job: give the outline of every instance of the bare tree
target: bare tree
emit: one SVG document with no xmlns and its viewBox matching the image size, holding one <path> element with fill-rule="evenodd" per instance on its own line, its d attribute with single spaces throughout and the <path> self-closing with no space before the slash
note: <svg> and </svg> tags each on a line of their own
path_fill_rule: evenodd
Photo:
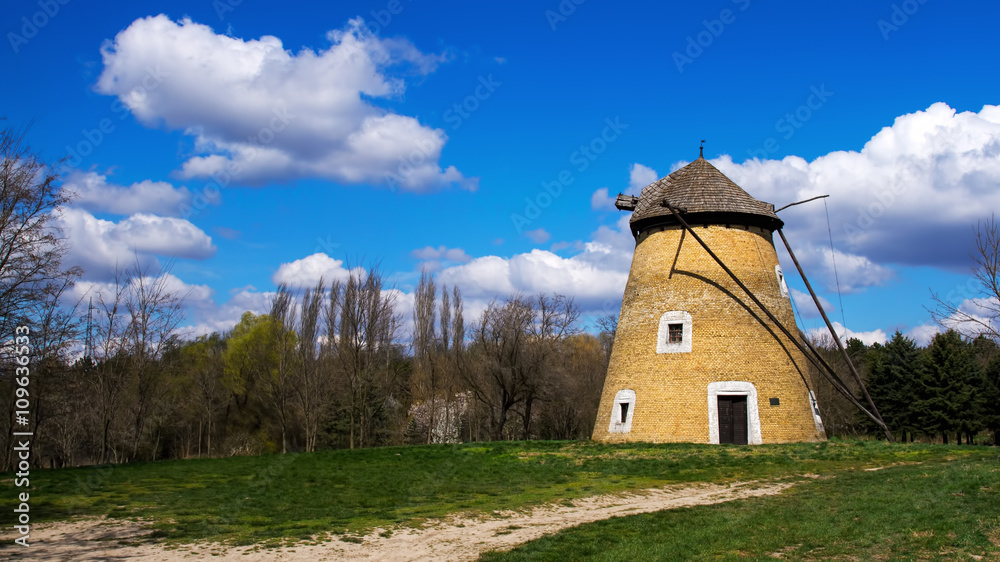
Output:
<svg viewBox="0 0 1000 562">
<path fill-rule="evenodd" d="M 514 295 L 501 304 L 495 300 L 488 305 L 481 319 L 474 327 L 473 342 L 476 357 L 469 362 L 469 369 L 463 371 L 463 377 L 476 398 L 486 409 L 489 415 L 490 437 L 494 440 L 503 440 L 511 409 L 524 400 L 532 375 L 527 354 L 527 342 L 535 314 L 530 301 L 522 295 Z"/>
<path fill-rule="evenodd" d="M 930 311 L 935 321 L 945 329 L 953 329 L 970 338 L 984 335 L 1000 343 L 1000 227 L 994 215 L 974 226 L 976 245 L 975 253 L 971 256 L 973 260 L 972 276 L 974 287 L 968 292 L 959 291 L 944 296 L 931 292 L 935 305 Z"/>
<path fill-rule="evenodd" d="M 128 327 L 128 320 L 124 310 L 124 304 L 130 284 L 128 276 L 116 269 L 113 282 L 108 290 L 101 290 L 95 295 L 98 314 L 94 322 L 95 338 L 93 352 L 93 375 L 87 378 L 93 387 L 91 394 L 95 402 L 101 442 L 98 458 L 100 465 L 118 459 L 113 435 L 120 421 L 128 374 L 128 352 L 125 344 Z"/>
<path fill-rule="evenodd" d="M 425 442 L 431 444 L 436 424 L 437 405 L 439 388 L 438 374 L 438 341 L 435 330 L 435 319 L 436 286 L 432 276 L 424 271 L 415 292 L 414 303 L 414 325 L 412 342 L 414 370 L 411 382 L 411 393 L 415 402 L 421 402 L 428 413 L 428 421 Z"/>
<path fill-rule="evenodd" d="M 183 298 L 170 290 L 169 265 L 163 268 L 157 277 L 148 276 L 148 271 L 141 270 L 137 259 L 136 264 L 126 275 L 128 289 L 125 294 L 124 305 L 127 325 L 124 338 L 125 352 L 128 358 L 129 375 L 134 393 L 130 401 L 132 416 L 132 459 L 139 458 L 139 448 L 151 417 L 155 414 L 157 403 L 162 396 L 163 372 L 159 363 L 167 346 L 174 343 L 177 326 L 183 318 Z"/>
<path fill-rule="evenodd" d="M 89 377 L 97 406 L 101 433 L 100 462 L 119 461 L 139 457 L 139 448 L 151 418 L 155 416 L 158 403 L 163 397 L 163 374 L 159 364 L 166 347 L 174 343 L 177 325 L 183 319 L 182 298 L 170 289 L 169 267 L 163 269 L 157 277 L 150 276 L 137 262 L 127 270 L 116 269 L 113 282 L 109 288 L 100 290 L 95 294 L 98 317 L 94 323 L 97 332 L 93 353 L 93 376 Z M 126 413 L 129 419 L 127 428 L 122 418 Z"/>
<path fill-rule="evenodd" d="M 451 335 L 452 339 L 451 348 L 454 354 L 459 354 L 464 350 L 466 333 L 464 322 L 464 308 L 460 288 L 456 285 L 453 286 L 452 305 L 452 322 Z"/>
<path fill-rule="evenodd" d="M 329 378 L 322 367 L 317 346 L 320 339 L 320 318 L 323 312 L 324 297 L 326 291 L 324 282 L 321 278 L 314 289 L 307 289 L 303 296 L 300 316 L 299 368 L 300 377 L 294 386 L 298 403 L 302 410 L 305 435 L 305 451 L 310 452 L 315 451 L 319 427 L 329 395 Z"/>
<path fill-rule="evenodd" d="M 607 314 L 597 318 L 597 326 L 600 330 L 598 337 L 605 354 L 605 362 L 607 363 L 610 359 L 618 324 L 618 316 L 615 314 Z"/>
<path fill-rule="evenodd" d="M 8 129 L 0 130 L 0 230 L 0 334 L 11 334 L 15 325 L 26 320 L 26 313 L 36 303 L 44 302 L 68 280 L 76 278 L 81 272 L 78 268 L 64 270 L 60 264 L 66 250 L 62 235 L 53 221 L 59 209 L 69 201 L 69 197 L 56 186 L 58 176 L 33 153 L 24 141 L 24 133 Z"/>
<path fill-rule="evenodd" d="M 349 434 L 349 447 L 364 447 L 371 444 L 374 419 L 382 413 L 392 396 L 392 346 L 398 326 L 393 293 L 385 288 L 382 273 L 374 265 L 365 274 L 351 273 L 345 283 L 334 283 L 330 295 L 331 319 L 327 322 L 336 329 L 328 338 L 334 338 L 330 350 L 338 371 L 345 379 L 348 396 Z"/>
<path fill-rule="evenodd" d="M 278 417 L 281 439 L 281 453 L 287 453 L 288 430 L 290 422 L 293 379 L 297 360 L 295 349 L 297 345 L 297 337 L 293 329 L 293 298 L 286 285 L 281 283 L 272 301 L 270 313 L 270 326 L 273 333 L 271 337 L 274 347 L 273 356 L 275 360 L 272 367 L 262 381 L 266 400 Z"/>
<path fill-rule="evenodd" d="M 529 439 L 531 435 L 532 408 L 536 400 L 547 400 L 552 382 L 552 376 L 556 371 L 553 365 L 564 339 L 579 332 L 575 325 L 581 312 L 573 299 L 557 294 L 550 297 L 540 294 L 535 297 L 536 320 L 530 327 L 527 354 L 529 358 L 529 376 L 526 381 L 522 417 L 522 439 Z"/>
</svg>

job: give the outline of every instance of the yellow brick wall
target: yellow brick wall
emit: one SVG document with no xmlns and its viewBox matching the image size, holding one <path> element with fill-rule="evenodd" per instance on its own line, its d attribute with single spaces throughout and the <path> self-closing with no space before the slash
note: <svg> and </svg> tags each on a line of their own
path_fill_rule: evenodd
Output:
<svg viewBox="0 0 1000 562">
<path fill-rule="evenodd" d="M 752 302 L 690 234 L 677 227 L 656 228 L 641 234 L 634 255 L 593 438 L 601 441 L 709 442 L 708 383 L 719 381 L 746 381 L 756 385 L 762 443 L 774 443 L 825 439 L 815 426 L 806 383 L 809 372 L 805 358 Z M 774 269 L 778 262 L 770 231 L 754 227 L 692 226 L 709 247 L 793 334 L 798 334 L 789 297 L 783 296 Z M 660 315 L 671 310 L 685 310 L 692 315 L 692 352 L 656 354 Z M 616 391 L 631 389 L 637 393 L 630 433 L 608 433 Z M 770 406 L 769 398 L 779 398 L 780 406 Z"/>
</svg>

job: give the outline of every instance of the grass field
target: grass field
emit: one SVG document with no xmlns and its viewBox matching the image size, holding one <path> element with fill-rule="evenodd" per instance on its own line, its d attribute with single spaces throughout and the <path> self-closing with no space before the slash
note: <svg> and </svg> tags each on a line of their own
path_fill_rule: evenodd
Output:
<svg viewBox="0 0 1000 562">
<path fill-rule="evenodd" d="M 355 535 L 378 526 L 409 525 L 456 512 L 474 513 L 519 508 L 599 494 L 680 483 L 786 479 L 809 473 L 822 477 L 796 486 L 780 496 L 617 519 L 580 527 L 529 544 L 505 556 L 577 559 L 600 555 L 609 560 L 643 557 L 764 555 L 782 550 L 822 558 L 860 552 L 874 555 L 898 547 L 917 554 L 951 549 L 956 553 L 1000 553 L 1000 450 L 993 448 L 833 441 L 819 444 L 769 445 L 752 447 L 648 444 L 608 445 L 589 442 L 520 442 L 408 447 L 150 463 L 109 467 L 32 471 L 32 523 L 98 515 L 152 521 L 157 537 L 177 544 L 209 539 L 234 544 L 295 542 L 329 532 Z M 14 494 L 4 498 L 3 510 L 12 513 Z M 862 469 L 898 464 L 877 472 Z M 11 474 L 1 476 L 10 489 Z"/>
<path fill-rule="evenodd" d="M 996 457 L 972 454 L 946 461 L 938 459 L 920 464 L 891 467 L 880 471 L 842 471 L 814 481 L 798 484 L 780 495 L 612 519 L 583 525 L 525 544 L 511 552 L 484 554 L 485 561 L 554 560 L 596 560 L 600 561 L 676 559 L 697 560 L 776 558 L 819 560 L 973 560 L 1000 557 L 1000 463 Z"/>
</svg>

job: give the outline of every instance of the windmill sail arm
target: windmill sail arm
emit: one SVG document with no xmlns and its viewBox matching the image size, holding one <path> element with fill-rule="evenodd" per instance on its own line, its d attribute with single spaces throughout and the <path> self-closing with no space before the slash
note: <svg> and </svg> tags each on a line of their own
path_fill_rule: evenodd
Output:
<svg viewBox="0 0 1000 562">
<path fill-rule="evenodd" d="M 630 211 L 634 211 L 638 202 L 639 198 L 635 196 L 619 193 L 615 202 L 615 207 L 621 210 Z"/>
</svg>

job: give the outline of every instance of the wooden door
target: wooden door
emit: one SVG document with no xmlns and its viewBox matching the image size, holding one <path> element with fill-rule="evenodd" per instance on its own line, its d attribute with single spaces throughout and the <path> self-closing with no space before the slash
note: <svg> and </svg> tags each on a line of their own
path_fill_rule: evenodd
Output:
<svg viewBox="0 0 1000 562">
<path fill-rule="evenodd" d="M 747 400 L 746 396 L 720 396 L 718 398 L 718 414 L 719 442 L 743 445 L 748 444 Z"/>
</svg>

